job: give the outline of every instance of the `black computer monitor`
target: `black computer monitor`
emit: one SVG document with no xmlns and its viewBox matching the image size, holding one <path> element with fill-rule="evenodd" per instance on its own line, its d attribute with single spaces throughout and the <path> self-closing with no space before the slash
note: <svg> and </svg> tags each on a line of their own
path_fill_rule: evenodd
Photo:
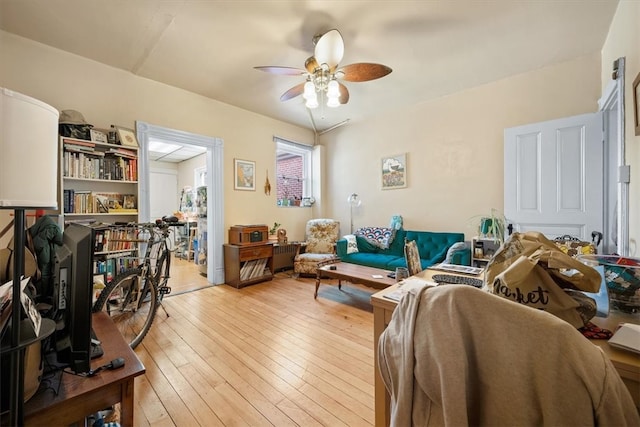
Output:
<svg viewBox="0 0 640 427">
<path fill-rule="evenodd" d="M 82 373 L 90 371 L 90 363 L 92 352 L 92 341 L 91 325 L 93 282 L 93 250 L 95 242 L 95 230 L 90 226 L 79 224 L 69 224 L 65 229 L 63 235 L 63 245 L 56 249 L 55 260 L 54 287 L 57 299 L 54 303 L 60 316 L 55 337 L 58 362 L 68 364 L 71 370 L 77 373 Z"/>
</svg>

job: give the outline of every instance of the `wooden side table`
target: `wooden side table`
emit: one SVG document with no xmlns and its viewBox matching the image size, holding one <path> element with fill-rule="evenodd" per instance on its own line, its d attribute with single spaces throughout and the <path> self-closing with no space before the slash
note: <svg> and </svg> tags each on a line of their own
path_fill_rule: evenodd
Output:
<svg viewBox="0 0 640 427">
<path fill-rule="evenodd" d="M 51 389 L 40 391 L 24 405 L 24 420 L 26 426 L 30 426 L 84 424 L 85 417 L 120 402 L 121 406 L 120 424 L 124 427 L 133 425 L 134 397 L 134 377 L 144 374 L 145 368 L 137 356 L 124 339 L 115 325 L 105 312 L 99 312 L 92 315 L 92 326 L 99 340 L 101 339 L 104 355 L 91 361 L 92 369 L 102 366 L 119 357 L 125 358 L 125 366 L 114 370 L 104 370 L 92 377 L 84 377 L 61 372 L 59 392 L 56 396 Z"/>
<path fill-rule="evenodd" d="M 256 245 L 246 245 L 246 246 L 227 244 L 223 244 L 224 252 L 225 284 L 238 288 L 272 279 L 273 277 L 273 245 L 269 243 Z"/>
</svg>

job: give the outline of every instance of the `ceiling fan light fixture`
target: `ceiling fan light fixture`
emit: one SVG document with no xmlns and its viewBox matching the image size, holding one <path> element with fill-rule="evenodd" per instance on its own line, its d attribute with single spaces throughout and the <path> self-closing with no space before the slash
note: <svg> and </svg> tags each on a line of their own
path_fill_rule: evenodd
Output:
<svg viewBox="0 0 640 427">
<path fill-rule="evenodd" d="M 308 99 L 307 98 L 306 104 L 305 104 L 307 108 L 312 109 L 314 109 L 318 107 L 319 105 L 317 97 L 314 91 L 314 96 Z"/>
<path fill-rule="evenodd" d="M 312 81 L 308 80 L 304 85 L 304 90 L 303 95 L 304 99 L 308 100 L 314 97 L 316 97 L 316 89 L 314 84 Z"/>
<path fill-rule="evenodd" d="M 339 86 L 338 82 L 334 79 L 333 79 L 328 83 L 327 90 L 327 96 L 330 98 L 339 98 L 340 94 Z"/>
<path fill-rule="evenodd" d="M 319 107 L 318 96 L 328 107 L 337 107 L 348 103 L 350 97 L 347 87 L 337 80 L 343 80 L 351 82 L 363 82 L 377 79 L 387 75 L 393 70 L 385 65 L 373 63 L 355 63 L 337 68 L 344 55 L 344 42 L 339 30 L 333 29 L 321 35 L 317 35 L 313 40 L 315 45 L 314 55 L 307 58 L 304 69 L 290 67 L 272 66 L 253 67 L 262 71 L 282 75 L 302 75 L 306 78 L 304 83 L 299 83 L 288 90 L 279 98 L 282 102 L 300 95 L 304 97 L 306 107 L 311 109 Z"/>
<path fill-rule="evenodd" d="M 336 97 L 328 97 L 327 104 L 328 107 L 334 108 L 340 106 L 340 103 L 338 98 Z"/>
</svg>

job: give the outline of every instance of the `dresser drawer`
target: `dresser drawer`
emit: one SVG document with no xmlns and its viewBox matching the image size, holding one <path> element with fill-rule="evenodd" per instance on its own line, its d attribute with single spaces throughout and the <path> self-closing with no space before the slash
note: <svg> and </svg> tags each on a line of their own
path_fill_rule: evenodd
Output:
<svg viewBox="0 0 640 427">
<path fill-rule="evenodd" d="M 272 257 L 273 249 L 272 245 L 263 245 L 265 246 L 249 247 L 244 247 L 239 249 L 239 259 L 241 262 L 255 259 Z"/>
</svg>

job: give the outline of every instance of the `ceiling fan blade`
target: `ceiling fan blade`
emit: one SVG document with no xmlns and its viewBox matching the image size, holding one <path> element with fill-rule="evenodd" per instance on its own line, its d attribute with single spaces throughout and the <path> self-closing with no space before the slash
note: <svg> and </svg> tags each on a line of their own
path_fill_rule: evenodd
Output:
<svg viewBox="0 0 640 427">
<path fill-rule="evenodd" d="M 311 55 L 305 62 L 305 67 L 308 73 L 312 74 L 313 73 L 315 69 L 319 67 L 319 65 L 315 57 Z"/>
<path fill-rule="evenodd" d="M 304 84 L 306 83 L 301 83 L 286 91 L 280 98 L 281 101 L 285 101 L 300 95 L 304 92 Z"/>
<path fill-rule="evenodd" d="M 344 104 L 348 103 L 349 99 L 349 92 L 346 86 L 341 83 L 339 83 L 339 87 L 340 95 L 339 100 L 340 104 Z"/>
<path fill-rule="evenodd" d="M 332 29 L 321 36 L 316 43 L 314 56 L 318 64 L 327 64 L 330 69 L 334 69 L 342 59 L 344 54 L 344 42 L 342 36 L 338 30 Z"/>
<path fill-rule="evenodd" d="M 283 75 L 301 75 L 306 73 L 306 71 L 301 69 L 292 67 L 274 66 L 258 66 L 254 69 L 274 74 Z"/>
<path fill-rule="evenodd" d="M 340 71 L 344 73 L 342 80 L 353 82 L 362 82 L 377 79 L 385 76 L 392 72 L 392 69 L 382 64 L 368 63 L 355 63 L 342 67 Z"/>
</svg>

